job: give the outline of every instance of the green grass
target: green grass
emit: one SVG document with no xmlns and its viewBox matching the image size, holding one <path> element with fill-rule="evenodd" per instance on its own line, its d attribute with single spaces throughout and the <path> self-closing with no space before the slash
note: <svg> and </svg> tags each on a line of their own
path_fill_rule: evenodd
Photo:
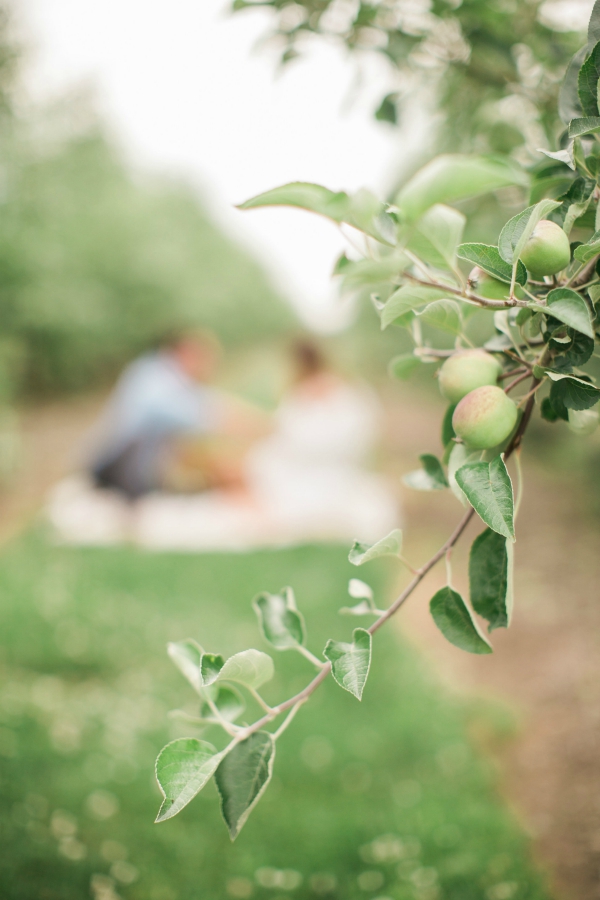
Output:
<svg viewBox="0 0 600 900">
<path fill-rule="evenodd" d="M 531 860 L 527 839 L 497 795 L 492 767 L 468 743 L 467 728 L 487 713 L 445 695 L 413 649 L 389 632 L 377 636 L 372 668 L 362 704 L 329 681 L 300 712 L 278 744 L 274 779 L 234 845 L 229 842 L 212 782 L 177 818 L 158 826 L 152 823 L 161 799 L 152 776 L 155 754 L 168 739 L 193 731 L 166 717 L 173 707 L 194 708 L 193 692 L 165 655 L 165 641 L 193 636 L 209 649 L 228 653 L 252 646 L 264 649 L 249 602 L 256 592 L 292 584 L 308 624 L 310 649 L 319 654 L 327 637 L 345 638 L 353 624 L 336 613 L 347 602 L 346 581 L 357 572 L 348 563 L 345 548 L 308 547 L 247 555 L 151 555 L 130 549 L 86 550 L 51 547 L 34 533 L 7 548 L 0 560 L 0 847 L 1 897 L 13 900 L 115 900 L 226 900 L 230 897 L 431 900 L 537 900 L 549 897 Z M 268 701 L 306 683 L 311 665 L 293 653 L 277 654 L 277 678 L 265 691 Z M 391 569 L 374 562 L 363 575 L 383 595 Z"/>
</svg>

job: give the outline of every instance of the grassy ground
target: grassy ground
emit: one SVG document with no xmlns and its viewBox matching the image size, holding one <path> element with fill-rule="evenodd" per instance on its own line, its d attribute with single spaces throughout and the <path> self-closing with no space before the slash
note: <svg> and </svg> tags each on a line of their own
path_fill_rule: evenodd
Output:
<svg viewBox="0 0 600 900">
<path fill-rule="evenodd" d="M 528 842 L 496 794 L 493 771 L 470 746 L 466 732 L 478 717 L 494 724 L 494 711 L 468 707 L 442 693 L 414 651 L 390 633 L 377 636 L 373 666 L 362 705 L 331 682 L 322 687 L 279 742 L 273 782 L 234 846 L 229 842 L 212 783 L 178 818 L 158 826 L 152 824 L 160 800 L 152 775 L 154 756 L 167 739 L 193 731 L 166 719 L 169 708 L 193 706 L 192 691 L 166 658 L 165 641 L 193 636 L 210 649 L 228 653 L 254 645 L 264 650 L 249 603 L 254 593 L 291 583 L 308 622 L 310 647 L 319 654 L 327 637 L 346 637 L 352 624 L 336 614 L 347 601 L 346 582 L 354 574 L 343 548 L 309 547 L 248 555 L 150 555 L 129 549 L 83 550 L 51 548 L 40 534 L 31 534 L 6 548 L 0 561 L 0 883 L 6 900 L 78 900 L 92 895 L 98 900 L 224 900 L 228 898 L 334 898 L 375 900 L 541 900 L 548 895 L 528 857 Z M 307 662 L 289 653 L 276 657 L 278 674 L 266 697 L 273 700 L 307 681 Z M 363 576 L 384 593 L 386 566 L 375 562 Z"/>
</svg>

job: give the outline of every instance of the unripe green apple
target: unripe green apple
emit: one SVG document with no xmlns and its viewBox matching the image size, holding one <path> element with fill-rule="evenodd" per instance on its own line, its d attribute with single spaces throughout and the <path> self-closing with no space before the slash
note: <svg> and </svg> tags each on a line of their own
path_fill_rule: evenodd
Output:
<svg viewBox="0 0 600 900">
<path fill-rule="evenodd" d="M 504 299 L 508 297 L 510 293 L 510 285 L 495 278 L 481 268 L 476 266 L 471 271 L 468 277 L 468 286 L 477 294 L 488 299 Z"/>
<path fill-rule="evenodd" d="M 481 349 L 458 350 L 445 361 L 439 372 L 439 384 L 442 395 L 452 403 L 457 403 L 466 395 L 473 390 L 484 385 L 495 385 L 501 372 L 501 366 L 492 355 Z"/>
<path fill-rule="evenodd" d="M 510 296 L 510 285 L 495 278 L 481 268 L 476 266 L 471 271 L 468 277 L 468 287 L 475 293 L 487 299 L 497 299 L 504 300 Z M 516 297 L 523 298 L 523 292 L 520 285 L 516 283 L 514 292 Z"/>
<path fill-rule="evenodd" d="M 570 263 L 570 246 L 568 237 L 559 225 L 549 220 L 543 219 L 536 225 L 521 254 L 521 259 L 532 276 L 539 278 L 555 274 L 563 269 Z"/>
<path fill-rule="evenodd" d="M 510 435 L 517 421 L 518 413 L 516 405 L 501 388 L 493 385 L 485 385 L 470 392 L 459 402 L 454 412 L 452 422 L 456 434 L 472 449 L 487 449 L 499 445 Z"/>
</svg>

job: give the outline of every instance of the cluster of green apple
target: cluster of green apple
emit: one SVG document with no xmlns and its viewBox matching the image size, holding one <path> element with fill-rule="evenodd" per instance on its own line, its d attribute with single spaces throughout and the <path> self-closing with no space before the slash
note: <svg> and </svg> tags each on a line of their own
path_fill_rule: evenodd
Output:
<svg viewBox="0 0 600 900">
<path fill-rule="evenodd" d="M 534 280 L 557 274 L 568 266 L 571 256 L 569 240 L 564 230 L 553 221 L 543 219 L 537 223 L 521 254 L 521 260 Z M 506 284 L 476 266 L 469 275 L 469 284 L 476 293 L 488 299 L 505 299 L 507 292 Z M 518 284 L 516 294 L 521 293 Z"/>
<path fill-rule="evenodd" d="M 465 349 L 456 351 L 442 366 L 439 373 L 439 384 L 442 395 L 452 404 L 456 404 L 452 419 L 453 431 L 469 448 L 481 450 L 496 447 L 506 441 L 516 425 L 518 414 L 517 405 L 497 384 L 503 368 L 494 356 L 482 349 Z M 566 268 L 570 261 L 570 245 L 567 235 L 555 222 L 543 219 L 536 225 L 521 254 L 521 258 L 532 277 L 539 278 L 553 275 Z M 489 299 L 505 299 L 507 292 L 507 285 L 476 266 L 469 275 L 468 283 L 479 295 Z"/>
</svg>

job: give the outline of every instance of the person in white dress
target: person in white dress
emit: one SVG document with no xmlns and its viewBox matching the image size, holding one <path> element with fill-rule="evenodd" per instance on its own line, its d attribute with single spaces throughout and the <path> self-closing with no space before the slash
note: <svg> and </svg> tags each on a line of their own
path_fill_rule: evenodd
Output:
<svg viewBox="0 0 600 900">
<path fill-rule="evenodd" d="M 300 340 L 293 347 L 294 383 L 277 411 L 272 434 L 253 448 L 247 462 L 247 476 L 249 485 L 270 524 L 273 538 L 285 542 L 308 540 L 376 540 L 398 525 L 399 513 L 397 501 L 384 478 L 368 470 L 367 461 L 381 437 L 382 411 L 376 394 L 367 385 L 350 383 L 332 371 L 314 341 Z"/>
</svg>

